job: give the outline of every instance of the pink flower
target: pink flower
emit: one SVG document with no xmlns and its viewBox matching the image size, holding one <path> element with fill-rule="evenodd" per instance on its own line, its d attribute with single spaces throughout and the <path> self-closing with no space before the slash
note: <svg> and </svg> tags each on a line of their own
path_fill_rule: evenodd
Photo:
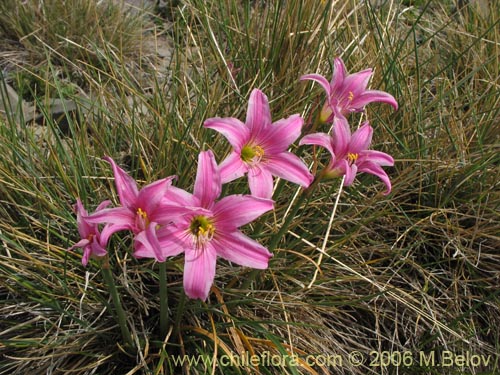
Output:
<svg viewBox="0 0 500 375">
<path fill-rule="evenodd" d="M 385 194 L 389 194 L 391 190 L 391 183 L 386 173 L 381 166 L 394 166 L 394 159 L 388 154 L 381 152 L 367 149 L 371 143 L 373 130 L 367 121 L 357 130 L 351 135 L 348 122 L 344 117 L 335 117 L 333 124 L 333 136 L 323 133 L 318 133 L 307 135 L 301 139 L 300 144 L 310 144 L 322 146 L 330 152 L 332 158 L 324 173 L 328 177 L 337 177 L 345 175 L 344 186 L 348 186 L 352 184 L 357 173 L 364 172 L 377 176 L 384 182 L 387 188 Z"/>
<path fill-rule="evenodd" d="M 368 69 L 352 74 L 348 75 L 343 60 L 335 57 L 333 75 L 331 82 L 319 74 L 308 74 L 301 77 L 300 80 L 312 80 L 319 83 L 327 93 L 328 98 L 323 107 L 320 116 L 321 122 L 331 122 L 335 116 L 345 116 L 351 112 L 358 112 L 363 110 L 366 105 L 372 102 L 381 102 L 389 104 L 397 111 L 398 105 L 393 96 L 383 91 L 366 89 L 370 78 L 372 74 L 372 69 Z"/>
<path fill-rule="evenodd" d="M 199 153 L 197 174 L 193 194 L 177 191 L 174 198 L 176 202 L 183 201 L 185 206 L 191 206 L 189 213 L 182 216 L 172 225 L 162 228 L 158 232 L 158 244 L 162 249 L 164 256 L 174 256 L 184 252 L 185 256 L 184 277 L 184 288 L 187 295 L 192 298 L 206 299 L 215 276 L 217 256 L 242 266 L 264 269 L 268 267 L 268 260 L 272 255 L 265 247 L 241 233 L 238 228 L 252 221 L 273 208 L 273 201 L 248 195 L 235 195 L 227 196 L 216 202 L 221 192 L 221 177 L 212 151 L 207 151 Z M 137 241 L 150 242 L 153 237 L 152 229 L 141 234 Z"/>
<path fill-rule="evenodd" d="M 264 198 L 272 198 L 273 175 L 306 187 L 312 182 L 313 178 L 305 164 L 295 155 L 287 151 L 288 147 L 300 136 L 303 119 L 298 115 L 293 115 L 288 118 L 272 123 L 268 99 L 260 90 L 254 89 L 250 96 L 245 124 L 236 118 L 212 118 L 205 121 L 204 126 L 218 131 L 224 135 L 232 146 L 233 151 L 220 165 L 222 183 L 227 183 L 248 173 L 249 186 L 252 195 Z"/>
<path fill-rule="evenodd" d="M 90 257 L 104 257 L 107 253 L 106 247 L 109 237 L 113 232 L 110 228 L 110 226 L 105 226 L 102 233 L 98 230 L 98 225 L 93 223 L 88 222 L 88 213 L 84 207 L 80 199 L 77 199 L 75 206 L 75 210 L 77 214 L 77 225 L 81 240 L 67 250 L 72 250 L 78 247 L 83 249 L 82 265 L 87 266 Z M 96 209 L 96 211 L 100 211 L 110 204 L 110 201 L 103 201 Z"/>
<path fill-rule="evenodd" d="M 156 229 L 173 221 L 179 213 L 185 211 L 185 209 L 171 205 L 165 202 L 164 198 L 167 193 L 171 183 L 173 176 L 156 181 L 144 187 L 139 191 L 135 181 L 109 157 L 103 158 L 110 163 L 114 172 L 116 189 L 122 206 L 118 207 L 100 210 L 87 218 L 90 223 L 112 223 L 114 231 L 126 229 L 130 230 L 137 236 L 141 233 L 149 229 L 156 233 Z M 138 258 L 147 257 L 155 258 L 158 262 L 165 260 L 161 251 L 157 246 L 157 241 L 147 243 L 141 242 L 139 247 L 136 240 L 134 248 L 134 256 Z"/>
</svg>

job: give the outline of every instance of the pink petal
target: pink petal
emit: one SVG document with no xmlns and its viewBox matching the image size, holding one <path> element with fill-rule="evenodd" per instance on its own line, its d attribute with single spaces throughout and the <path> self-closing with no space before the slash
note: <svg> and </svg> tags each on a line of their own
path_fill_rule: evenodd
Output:
<svg viewBox="0 0 500 375">
<path fill-rule="evenodd" d="M 333 142 L 333 148 L 335 153 L 337 157 L 342 157 L 349 152 L 351 139 L 351 134 L 349 125 L 345 117 L 341 116 L 335 116 L 333 124 L 333 134 L 332 138 Z"/>
<path fill-rule="evenodd" d="M 67 249 L 69 251 L 74 250 L 76 248 L 83 248 L 88 245 L 90 244 L 90 242 L 87 238 L 83 238 L 78 242 L 74 244 L 74 245 Z"/>
<path fill-rule="evenodd" d="M 140 208 L 150 215 L 155 211 L 157 207 L 160 203 L 167 192 L 167 190 L 171 185 L 171 181 L 174 177 L 169 177 L 154 182 L 143 187 L 138 194 L 138 197 L 136 202 L 137 208 L 141 207 Z"/>
<path fill-rule="evenodd" d="M 248 170 L 247 164 L 242 161 L 241 158 L 240 152 L 233 151 L 219 166 L 220 175 L 222 184 L 232 181 L 244 175 Z"/>
<path fill-rule="evenodd" d="M 215 277 L 216 263 L 216 252 L 209 241 L 203 248 L 197 249 L 190 249 L 186 250 L 185 255 L 184 277 L 183 279 L 184 289 L 188 298 L 206 300 Z"/>
<path fill-rule="evenodd" d="M 130 209 L 125 207 L 117 207 L 113 208 L 109 208 L 98 211 L 87 217 L 86 220 L 91 223 L 110 223 L 122 226 L 131 229 L 135 227 L 135 223 L 136 213 Z"/>
<path fill-rule="evenodd" d="M 266 132 L 260 134 L 256 142 L 266 151 L 264 152 L 273 154 L 285 151 L 300 135 L 303 124 L 303 118 L 297 114 L 284 119 L 282 119 L 274 123 L 268 128 Z"/>
<path fill-rule="evenodd" d="M 110 200 L 106 200 L 102 202 L 97 206 L 96 211 L 97 211 L 101 210 L 105 208 L 111 204 L 111 201 Z"/>
<path fill-rule="evenodd" d="M 332 137 L 329 135 L 325 133 L 313 133 L 315 134 L 310 134 L 305 136 L 300 140 L 299 145 L 315 145 L 320 146 L 328 150 L 332 156 L 332 157 L 336 157 L 335 156 L 334 150 L 332 146 Z"/>
<path fill-rule="evenodd" d="M 394 166 L 394 159 L 390 155 L 383 152 L 378 151 L 374 150 L 365 150 L 359 153 L 359 157 L 356 163 L 361 166 L 365 162 L 372 162 L 380 166 Z"/>
<path fill-rule="evenodd" d="M 355 97 L 351 103 L 351 107 L 356 108 L 362 108 L 368 104 L 374 102 L 380 102 L 388 104 L 392 106 L 396 111 L 398 108 L 398 104 L 393 96 L 383 91 L 373 90 L 368 90 Z"/>
<path fill-rule="evenodd" d="M 338 92 L 338 90 L 340 90 L 343 85 L 343 83 L 347 73 L 346 70 L 343 60 L 340 58 L 335 58 L 334 61 L 334 65 L 332 79 L 330 83 L 331 91 L 329 95 L 330 97 L 331 93 Z"/>
<path fill-rule="evenodd" d="M 254 166 L 249 169 L 248 174 L 248 178 L 251 194 L 257 197 L 264 198 L 272 199 L 273 187 L 273 179 L 271 173 L 266 169 L 258 166 Z"/>
<path fill-rule="evenodd" d="M 392 188 L 390 180 L 387 174 L 380 166 L 375 164 L 371 162 L 366 162 L 359 166 L 359 172 L 363 172 L 368 173 L 374 175 L 378 177 L 383 181 L 387 188 L 385 192 L 382 194 L 386 195 L 390 193 Z"/>
<path fill-rule="evenodd" d="M 358 169 L 357 165 L 355 164 L 349 165 L 344 159 L 345 164 L 344 165 L 345 175 L 344 182 L 343 186 L 349 186 L 353 183 L 357 173 Z"/>
<path fill-rule="evenodd" d="M 353 133 L 349 147 L 349 152 L 354 153 L 359 153 L 365 150 L 369 147 L 372 140 L 373 128 L 366 121 L 362 126 Z"/>
<path fill-rule="evenodd" d="M 267 97 L 263 92 L 258 89 L 253 89 L 250 95 L 247 112 L 246 125 L 254 137 L 260 133 L 264 129 L 272 123 L 271 119 L 271 115 L 269 105 Z"/>
<path fill-rule="evenodd" d="M 247 195 L 230 195 L 223 198 L 215 204 L 213 211 L 216 229 L 233 230 L 254 220 L 266 212 L 273 209 L 273 201 L 269 199 L 265 199 Z"/>
<path fill-rule="evenodd" d="M 224 135 L 229 142 L 236 150 L 240 151 L 243 146 L 249 141 L 250 137 L 250 130 L 239 120 L 235 118 L 209 118 L 204 123 L 204 127 L 212 129 L 217 131 Z"/>
<path fill-rule="evenodd" d="M 314 178 L 302 160 L 293 153 L 287 151 L 273 156 L 266 162 L 265 167 L 274 175 L 291 182 L 298 184 L 303 187 L 308 187 Z"/>
<path fill-rule="evenodd" d="M 350 75 L 345 78 L 344 83 L 342 90 L 344 95 L 348 96 L 350 92 L 353 94 L 355 100 L 357 96 L 361 95 L 365 91 L 372 73 L 372 69 L 367 69 Z M 353 106 L 352 101 L 350 106 Z"/>
<path fill-rule="evenodd" d="M 183 189 L 178 188 L 173 186 L 170 186 L 167 191 L 167 194 L 163 198 L 161 204 L 169 206 L 199 206 L 199 200 L 190 193 L 187 192 Z"/>
<path fill-rule="evenodd" d="M 134 206 L 138 195 L 138 191 L 136 181 L 117 165 L 112 158 L 106 156 L 103 159 L 110 163 L 112 167 L 115 179 L 115 184 L 120 201 L 121 205 L 127 207 Z"/>
<path fill-rule="evenodd" d="M 258 269 L 266 269 L 268 266 L 269 260 L 272 256 L 268 249 L 238 231 L 228 233 L 222 233 L 214 238 L 213 243 L 218 255 L 227 260 L 242 266 L 255 268 Z"/>
<path fill-rule="evenodd" d="M 133 255 L 137 258 L 151 258 L 155 259 L 159 262 L 164 262 L 166 258 L 162 252 L 159 241 L 156 234 L 156 227 L 157 223 L 153 222 L 145 230 L 137 234 L 134 239 L 134 251 Z"/>
<path fill-rule="evenodd" d="M 83 249 L 83 253 L 81 262 L 84 267 L 86 267 L 90 259 L 91 255 L 91 250 L 90 246 L 88 246 Z"/>
<path fill-rule="evenodd" d="M 192 246 L 192 239 L 191 234 L 188 233 L 188 227 L 190 223 L 186 222 L 186 228 L 179 229 L 178 227 L 174 225 L 166 227 L 163 227 L 157 230 L 157 236 L 160 246 L 163 257 L 172 257 L 180 254 Z"/>
<path fill-rule="evenodd" d="M 198 158 L 198 165 L 196 178 L 194 186 L 194 196 L 198 198 L 202 207 L 209 208 L 219 196 L 221 192 L 221 177 L 213 153 L 210 151 L 200 152 Z"/>
<path fill-rule="evenodd" d="M 101 246 L 106 247 L 107 244 L 111 235 L 118 231 L 125 230 L 129 230 L 131 226 L 127 223 L 126 225 L 121 225 L 109 224 L 105 225 L 101 232 L 99 236 L 99 242 Z"/>
<path fill-rule="evenodd" d="M 332 93 L 331 85 L 330 84 L 326 78 L 318 74 L 307 74 L 300 77 L 300 81 L 307 80 L 311 80 L 316 82 L 320 84 L 326 92 L 327 96 L 330 97 Z"/>
</svg>

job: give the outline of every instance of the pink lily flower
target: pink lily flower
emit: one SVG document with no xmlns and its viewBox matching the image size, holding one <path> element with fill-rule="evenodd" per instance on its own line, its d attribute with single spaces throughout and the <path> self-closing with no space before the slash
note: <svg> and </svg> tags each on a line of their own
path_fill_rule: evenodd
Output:
<svg viewBox="0 0 500 375">
<path fill-rule="evenodd" d="M 300 136 L 303 120 L 299 115 L 293 115 L 288 118 L 272 123 L 268 99 L 260 90 L 254 89 L 250 96 L 245 124 L 236 118 L 212 118 L 205 121 L 204 126 L 222 133 L 233 147 L 233 151 L 220 165 L 222 183 L 226 183 L 236 179 L 247 173 L 251 194 L 263 198 L 271 198 L 273 187 L 273 175 L 298 184 L 304 187 L 308 187 L 313 179 L 305 164 L 295 155 L 287 151 L 290 145 Z"/>
<path fill-rule="evenodd" d="M 144 187 L 139 191 L 135 180 L 122 169 L 109 157 L 103 158 L 111 164 L 114 173 L 116 189 L 122 207 L 109 208 L 101 210 L 91 215 L 87 220 L 92 223 L 109 223 L 113 224 L 114 231 L 126 229 L 132 231 L 136 237 L 141 233 L 149 229 L 156 233 L 156 229 L 173 221 L 179 213 L 186 211 L 183 208 L 167 204 L 164 199 L 171 185 L 171 181 L 175 176 L 168 177 L 154 182 Z M 161 262 L 165 260 L 160 248 L 157 247 L 157 241 L 145 243 L 142 241 L 140 246 L 135 240 L 134 249 L 134 257 L 139 258 L 145 257 L 153 258 Z"/>
<path fill-rule="evenodd" d="M 320 121 L 324 123 L 333 121 L 334 116 L 345 116 L 351 112 L 356 112 L 363 111 L 366 105 L 373 102 L 382 102 L 390 105 L 397 111 L 398 105 L 393 96 L 383 91 L 366 89 L 370 78 L 372 74 L 372 69 L 368 69 L 349 75 L 341 58 L 335 58 L 334 63 L 333 76 L 331 82 L 328 82 L 326 78 L 318 74 L 311 74 L 303 75 L 299 80 L 311 80 L 320 84 L 326 92 L 328 97 L 324 105 L 320 114 Z"/>
<path fill-rule="evenodd" d="M 177 192 L 175 198 L 176 202 L 183 201 L 185 206 L 191 206 L 189 213 L 181 216 L 174 224 L 160 229 L 157 236 L 158 244 L 162 249 L 164 256 L 174 256 L 184 252 L 185 256 L 184 276 L 183 281 L 185 292 L 189 298 L 206 300 L 215 277 L 216 259 L 219 256 L 229 261 L 243 266 L 263 269 L 267 269 L 269 259 L 272 255 L 266 248 L 243 234 L 238 228 L 252 221 L 273 208 L 273 201 L 249 195 L 229 195 L 216 202 L 221 193 L 221 177 L 213 153 L 209 151 L 199 153 L 197 174 L 193 194 Z M 154 234 L 151 229 L 140 234 L 138 241 L 151 242 L 154 238 Z"/>
<path fill-rule="evenodd" d="M 333 136 L 323 133 L 316 133 L 307 135 L 301 139 L 300 144 L 318 145 L 327 149 L 333 158 L 323 172 L 326 177 L 339 177 L 345 175 L 344 182 L 344 186 L 348 186 L 352 184 L 358 172 L 363 172 L 375 175 L 383 181 L 387 188 L 385 194 L 389 194 L 391 190 L 391 183 L 389 178 L 381 166 L 394 166 L 394 159 L 388 154 L 378 151 L 368 149 L 372 139 L 373 129 L 367 121 L 357 130 L 351 135 L 350 129 L 347 120 L 343 117 L 335 117 L 333 124 Z"/>
<path fill-rule="evenodd" d="M 87 220 L 89 216 L 80 199 L 78 199 L 75 205 L 75 209 L 77 216 L 77 225 L 81 240 L 67 250 L 72 250 L 77 247 L 83 249 L 82 265 L 86 266 L 91 257 L 104 257 L 107 253 L 106 247 L 109 237 L 113 232 L 110 228 L 110 226 L 105 226 L 102 232 L 99 231 L 97 224 L 91 223 Z M 97 212 L 107 207 L 111 202 L 109 201 L 103 201 L 96 209 Z"/>
</svg>

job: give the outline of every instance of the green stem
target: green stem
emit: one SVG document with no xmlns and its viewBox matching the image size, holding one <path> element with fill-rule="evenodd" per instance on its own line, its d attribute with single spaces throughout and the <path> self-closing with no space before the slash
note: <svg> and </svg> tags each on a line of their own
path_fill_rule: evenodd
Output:
<svg viewBox="0 0 500 375">
<path fill-rule="evenodd" d="M 115 310 L 116 315 L 121 331 L 122 336 L 126 346 L 133 349 L 134 345 L 132 340 L 132 336 L 129 331 L 124 310 L 123 309 L 119 295 L 114 281 L 113 275 L 110 269 L 109 265 L 109 261 L 106 259 L 103 264 L 102 269 L 101 267 L 103 277 L 108 287 L 108 289 L 112 298 Z"/>
<path fill-rule="evenodd" d="M 180 332 L 180 328 L 181 318 L 184 313 L 184 309 L 186 300 L 186 295 L 182 292 L 180 299 L 177 310 L 176 315 L 173 334 L 174 340 L 177 339 Z"/>
<path fill-rule="evenodd" d="M 160 333 L 163 341 L 167 335 L 168 329 L 168 302 L 167 285 L 167 281 L 166 262 L 160 262 L 159 265 L 159 276 L 160 298 Z"/>
</svg>

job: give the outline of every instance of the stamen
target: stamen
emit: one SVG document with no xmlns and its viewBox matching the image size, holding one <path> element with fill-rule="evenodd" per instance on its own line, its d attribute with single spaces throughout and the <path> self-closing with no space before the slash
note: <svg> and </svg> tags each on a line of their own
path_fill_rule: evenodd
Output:
<svg viewBox="0 0 500 375">
<path fill-rule="evenodd" d="M 348 96 L 349 101 L 352 101 L 354 99 L 354 95 L 352 91 L 349 91 Z"/>
<path fill-rule="evenodd" d="M 357 153 L 348 153 L 347 156 L 347 158 L 349 162 L 349 164 L 352 164 L 356 162 L 359 156 L 359 154 Z"/>
<path fill-rule="evenodd" d="M 241 159 L 245 162 L 249 164 L 253 164 L 258 163 L 261 161 L 264 156 L 265 152 L 263 148 L 259 145 L 255 145 L 247 144 L 242 148 L 241 153 Z"/>
<path fill-rule="evenodd" d="M 147 219 L 147 213 L 143 210 L 140 208 L 138 208 L 137 211 L 137 213 L 141 218 L 146 219 Z"/>
<path fill-rule="evenodd" d="M 138 226 L 139 227 L 143 229 L 144 229 L 148 227 L 150 222 L 148 217 L 147 212 L 140 208 L 138 208 L 136 212 L 137 216 L 136 222 Z"/>
<path fill-rule="evenodd" d="M 195 237 L 195 240 L 198 245 L 201 245 L 206 242 L 212 240 L 215 232 L 215 226 L 211 223 L 210 219 L 204 216 L 200 215 L 193 218 L 190 225 L 190 230 L 191 234 Z"/>
</svg>

